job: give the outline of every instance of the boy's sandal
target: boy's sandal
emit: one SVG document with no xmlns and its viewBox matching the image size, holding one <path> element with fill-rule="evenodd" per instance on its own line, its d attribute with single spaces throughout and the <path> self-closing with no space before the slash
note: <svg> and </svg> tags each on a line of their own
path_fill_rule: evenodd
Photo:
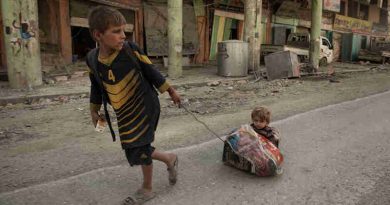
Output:
<svg viewBox="0 0 390 205">
<path fill-rule="evenodd" d="M 141 190 L 137 190 L 137 192 L 133 195 L 135 196 L 130 196 L 125 199 L 122 204 L 123 205 L 140 205 L 154 198 L 157 195 L 153 192 L 147 193 L 140 189 Z"/>
<path fill-rule="evenodd" d="M 169 184 L 171 185 L 175 185 L 177 181 L 178 169 L 178 156 L 176 156 L 176 159 L 172 167 L 170 169 L 169 167 L 167 168 L 169 175 Z"/>
<path fill-rule="evenodd" d="M 123 200 L 122 205 L 136 205 L 137 203 L 136 199 L 132 196 L 128 196 L 127 198 Z"/>
</svg>

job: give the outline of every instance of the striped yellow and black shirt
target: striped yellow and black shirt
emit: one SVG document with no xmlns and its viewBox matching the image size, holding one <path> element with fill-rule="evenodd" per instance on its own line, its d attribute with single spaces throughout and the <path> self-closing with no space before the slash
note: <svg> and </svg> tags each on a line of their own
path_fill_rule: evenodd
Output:
<svg viewBox="0 0 390 205">
<path fill-rule="evenodd" d="M 141 146 L 153 142 L 154 138 L 154 132 L 156 128 L 160 112 L 160 105 L 155 87 L 162 93 L 169 89 L 169 85 L 159 71 L 156 70 L 148 58 L 140 50 L 135 44 L 130 44 L 141 68 L 141 71 L 130 58 L 124 49 L 116 52 L 104 59 L 98 57 L 98 73 L 102 81 L 104 89 L 108 97 L 109 101 L 115 112 L 117 117 L 119 133 L 123 149 Z M 98 105 L 102 103 L 102 95 L 92 73 L 90 74 L 91 84 L 91 92 L 90 103 Z"/>
</svg>

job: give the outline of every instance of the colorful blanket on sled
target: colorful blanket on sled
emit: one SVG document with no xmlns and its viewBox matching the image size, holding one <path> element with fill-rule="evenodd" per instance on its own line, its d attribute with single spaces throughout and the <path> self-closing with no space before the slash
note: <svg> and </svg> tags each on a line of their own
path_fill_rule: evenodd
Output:
<svg viewBox="0 0 390 205">
<path fill-rule="evenodd" d="M 273 143 L 263 136 L 256 133 L 250 125 L 242 125 L 239 129 L 235 131 L 227 137 L 225 143 L 223 156 L 223 160 L 226 164 L 252 173 L 259 176 L 272 176 L 281 173 L 281 165 L 283 161 L 283 156 L 280 151 Z"/>
</svg>

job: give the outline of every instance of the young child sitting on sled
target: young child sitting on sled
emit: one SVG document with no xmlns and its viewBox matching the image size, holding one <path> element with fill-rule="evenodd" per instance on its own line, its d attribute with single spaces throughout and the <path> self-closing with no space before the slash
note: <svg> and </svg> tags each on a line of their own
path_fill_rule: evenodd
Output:
<svg viewBox="0 0 390 205">
<path fill-rule="evenodd" d="M 228 135 L 225 140 L 222 160 L 225 164 L 254 174 L 258 176 L 274 176 L 282 173 L 282 168 L 283 156 L 278 148 L 280 139 L 279 135 L 275 128 L 269 126 L 271 116 L 271 112 L 265 107 L 257 107 L 251 112 L 252 123 L 243 125 Z"/>
<path fill-rule="evenodd" d="M 252 122 L 251 126 L 256 133 L 261 135 L 268 139 L 269 140 L 277 147 L 279 147 L 280 137 L 278 131 L 274 128 L 269 126 L 271 118 L 271 113 L 267 108 L 263 107 L 257 107 L 255 108 L 254 108 L 251 114 Z"/>
</svg>

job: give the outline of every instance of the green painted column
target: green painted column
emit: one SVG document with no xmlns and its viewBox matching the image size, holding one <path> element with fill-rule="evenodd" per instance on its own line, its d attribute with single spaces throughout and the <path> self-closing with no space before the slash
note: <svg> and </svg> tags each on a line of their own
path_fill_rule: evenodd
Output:
<svg viewBox="0 0 390 205">
<path fill-rule="evenodd" d="M 182 0 L 168 0 L 168 57 L 168 76 L 174 79 L 182 76 L 182 24 L 183 4 Z"/>
<path fill-rule="evenodd" d="M 311 26 L 310 43 L 310 47 L 309 60 L 310 64 L 314 70 L 315 71 L 317 71 L 319 67 L 320 48 L 321 40 L 320 36 L 321 30 L 322 9 L 322 0 L 312 0 L 311 11 Z"/>
<path fill-rule="evenodd" d="M 12 88 L 31 88 L 42 84 L 41 62 L 40 53 L 38 17 L 38 9 L 37 0 L 1 0 L 1 7 L 2 9 L 1 14 L 3 19 L 5 52 L 7 60 L 7 67 L 9 83 Z"/>
</svg>

